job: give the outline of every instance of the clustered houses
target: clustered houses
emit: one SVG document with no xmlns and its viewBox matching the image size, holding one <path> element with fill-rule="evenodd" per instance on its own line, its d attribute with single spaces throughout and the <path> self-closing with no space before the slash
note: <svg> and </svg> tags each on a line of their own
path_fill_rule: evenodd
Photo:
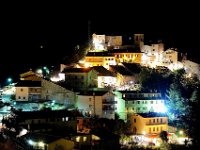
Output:
<svg viewBox="0 0 200 150">
<path fill-rule="evenodd" d="M 63 82 L 58 82 L 56 83 L 42 78 L 30 71 L 21 75 L 21 81 L 16 84 L 16 101 L 33 101 L 52 100 L 67 107 L 64 108 L 75 108 L 81 112 L 84 117 L 88 117 L 97 116 L 101 118 L 115 119 L 115 113 L 119 114 L 119 118 L 130 123 L 129 132 L 133 134 L 157 134 L 163 131 L 168 131 L 168 119 L 165 113 L 165 102 L 160 92 L 154 89 L 147 91 L 141 91 L 138 82 L 138 77 L 142 67 L 150 67 L 154 68 L 161 67 L 168 67 L 170 70 L 179 68 L 178 53 L 176 49 L 170 49 L 164 50 L 164 44 L 160 41 L 148 44 L 144 43 L 144 34 L 135 34 L 134 37 L 129 37 L 127 42 L 123 42 L 123 36 L 110 36 L 93 34 L 93 40 L 91 48 L 84 58 L 84 64 L 74 67 L 68 67 L 61 63 L 61 73 Z M 185 60 L 184 62 L 186 71 L 190 71 L 191 66 L 196 66 L 194 73 L 199 73 L 199 65 L 197 65 Z M 61 121 L 63 118 L 57 118 L 57 121 Z M 35 121 L 41 124 L 43 121 Z M 128 42 L 128 45 L 123 44 Z"/>
</svg>

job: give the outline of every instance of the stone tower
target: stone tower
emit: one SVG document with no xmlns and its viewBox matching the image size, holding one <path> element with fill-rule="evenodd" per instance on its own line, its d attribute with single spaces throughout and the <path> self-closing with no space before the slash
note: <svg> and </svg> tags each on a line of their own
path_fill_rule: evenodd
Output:
<svg viewBox="0 0 200 150">
<path fill-rule="evenodd" d="M 144 34 L 134 34 L 134 42 L 136 46 L 137 47 L 141 49 L 143 47 L 144 43 Z"/>
</svg>

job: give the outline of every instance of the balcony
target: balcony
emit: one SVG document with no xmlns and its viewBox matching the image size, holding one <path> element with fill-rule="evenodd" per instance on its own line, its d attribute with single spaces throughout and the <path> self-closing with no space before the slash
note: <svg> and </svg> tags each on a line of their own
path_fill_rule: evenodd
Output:
<svg viewBox="0 0 200 150">
<path fill-rule="evenodd" d="M 150 126 L 154 125 L 152 126 L 157 125 L 161 125 L 168 124 L 168 122 L 164 121 L 162 122 L 158 122 L 152 123 L 154 122 L 150 123 L 149 122 L 145 124 L 148 126 Z"/>
</svg>

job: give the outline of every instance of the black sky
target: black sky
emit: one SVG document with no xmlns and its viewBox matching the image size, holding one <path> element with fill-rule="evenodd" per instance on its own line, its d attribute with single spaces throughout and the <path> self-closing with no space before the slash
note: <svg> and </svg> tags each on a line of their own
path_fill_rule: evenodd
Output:
<svg viewBox="0 0 200 150">
<path fill-rule="evenodd" d="M 200 32 L 199 25 L 199 10 L 196 4 L 182 3 L 177 4 L 173 3 L 165 3 L 160 1 L 153 3 L 148 2 L 134 3 L 121 2 L 119 3 L 115 1 L 109 5 L 108 2 L 100 1 L 99 2 L 87 3 L 74 2 L 74 4 L 62 3 L 30 3 L 28 4 L 22 3 L 3 5 L 2 6 L 0 17 L 1 17 L 0 35 L 1 39 L 0 42 L 1 56 L 0 63 L 1 77 L 8 74 L 12 76 L 12 72 L 19 72 L 38 65 L 59 63 L 64 56 L 71 54 L 75 45 L 87 43 L 88 31 L 88 20 L 91 21 L 90 33 L 105 34 L 113 34 L 111 33 L 124 34 L 145 33 L 145 38 L 155 38 L 162 39 L 168 45 L 172 47 L 177 47 L 185 51 L 189 51 L 193 53 L 198 53 L 199 45 L 199 38 Z M 44 48 L 39 48 L 42 44 Z"/>
</svg>

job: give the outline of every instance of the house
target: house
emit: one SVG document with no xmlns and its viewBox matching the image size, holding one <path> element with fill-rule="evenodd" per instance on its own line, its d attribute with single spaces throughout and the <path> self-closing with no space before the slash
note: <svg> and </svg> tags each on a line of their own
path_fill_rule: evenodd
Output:
<svg viewBox="0 0 200 150">
<path fill-rule="evenodd" d="M 155 113 L 139 113 L 130 115 L 130 119 L 129 117 L 130 123 L 130 132 L 134 134 L 140 134 L 144 135 L 153 134 L 158 134 L 162 131 L 168 131 L 168 118 L 166 114 L 164 113 L 157 113 L 153 112 Z"/>
<path fill-rule="evenodd" d="M 93 69 L 97 72 L 98 76 L 98 88 L 104 88 L 110 86 L 112 87 L 116 85 L 116 78 L 113 73 L 102 66 L 94 66 Z"/>
<path fill-rule="evenodd" d="M 31 69 L 30 71 L 20 74 L 20 80 L 27 80 L 36 81 L 40 81 L 42 79 L 41 76 L 40 76 L 32 71 Z"/>
<path fill-rule="evenodd" d="M 14 118 L 11 117 L 13 116 L 6 118 L 11 120 L 15 119 L 18 123 L 18 127 L 22 127 L 30 132 L 35 132 L 50 131 L 56 128 L 61 127 L 67 127 L 72 131 L 76 131 L 76 121 L 75 116 L 72 111 L 62 110 L 51 111 L 51 110 L 30 111 L 18 111 L 14 110 L 13 113 Z"/>
<path fill-rule="evenodd" d="M 131 48 L 127 49 L 114 49 L 109 52 L 114 56 L 115 56 L 116 61 L 117 65 L 119 63 L 125 62 L 130 63 L 137 63 L 141 64 L 142 60 L 142 56 L 144 54 L 138 49 L 134 48 Z"/>
<path fill-rule="evenodd" d="M 118 87 L 119 90 L 119 88 L 123 90 L 124 90 L 128 88 L 129 88 L 128 85 L 135 82 L 135 76 L 134 78 L 133 73 L 123 66 L 121 65 L 118 65 L 114 66 L 110 66 L 110 69 L 109 70 L 115 74 L 117 78 L 117 82 L 116 87 Z"/>
<path fill-rule="evenodd" d="M 43 79 L 41 81 L 41 98 L 45 100 L 53 100 L 57 103 L 62 104 L 64 104 L 66 107 L 71 106 L 75 104 L 75 99 L 76 97 L 74 92 L 68 89 L 67 90 L 67 85 L 62 82 L 58 82 L 54 83 L 54 82 Z"/>
<path fill-rule="evenodd" d="M 16 101 L 32 101 L 37 100 L 41 98 L 41 81 L 24 80 L 23 80 L 20 81 L 15 85 L 16 89 L 16 95 L 15 97 Z"/>
<path fill-rule="evenodd" d="M 85 67 L 100 66 L 102 66 L 106 68 L 107 69 L 109 69 L 109 65 L 116 65 L 115 57 L 107 52 L 88 52 L 86 56 L 85 57 L 84 61 Z"/>
<path fill-rule="evenodd" d="M 123 45 L 122 44 L 122 36 L 113 36 L 101 35 L 93 34 L 92 37 L 92 51 L 102 50 L 106 50 L 110 48 L 108 47 L 114 47 Z"/>
<path fill-rule="evenodd" d="M 143 53 L 142 61 L 142 65 L 152 67 L 154 67 L 162 65 L 162 60 L 164 49 L 164 44 L 160 41 L 156 41 L 158 42 L 149 43 L 145 44 L 141 49 L 141 50 Z"/>
<path fill-rule="evenodd" d="M 164 112 L 166 111 L 165 102 L 163 98 L 162 97 L 160 92 L 155 91 L 151 90 L 153 91 L 121 91 L 122 95 L 122 97 L 125 101 L 125 109 L 127 113 L 127 114 L 134 113 L 140 113 L 157 112 Z"/>
<path fill-rule="evenodd" d="M 90 67 L 88 68 L 65 68 L 63 71 L 64 74 L 65 72 L 65 80 L 66 84 L 69 88 L 76 89 L 85 89 L 90 88 L 97 87 L 97 72 L 93 70 L 94 69 Z"/>
<path fill-rule="evenodd" d="M 80 111 L 86 116 L 97 116 L 101 118 L 103 118 L 114 119 L 116 107 L 115 106 L 116 103 L 114 94 L 112 92 L 106 91 L 82 91 L 84 92 L 80 92 L 77 96 L 77 101 L 76 105 L 79 110 Z"/>
<path fill-rule="evenodd" d="M 200 80 L 200 64 L 196 62 L 189 60 L 183 60 L 182 62 L 185 70 L 187 74 L 188 77 L 192 77 L 197 76 Z"/>
</svg>

